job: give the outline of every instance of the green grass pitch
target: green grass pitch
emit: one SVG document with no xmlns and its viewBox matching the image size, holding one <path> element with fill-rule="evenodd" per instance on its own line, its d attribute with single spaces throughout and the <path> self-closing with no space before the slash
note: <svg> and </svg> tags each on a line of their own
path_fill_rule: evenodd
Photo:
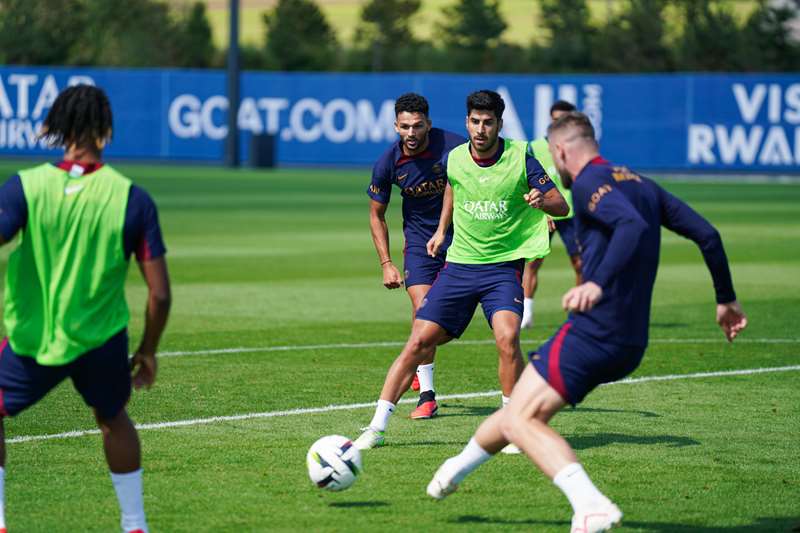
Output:
<svg viewBox="0 0 800 533">
<path fill-rule="evenodd" d="M 409 332 L 410 304 L 404 292 L 384 290 L 368 229 L 366 188 L 368 170 L 325 170 L 231 171 L 214 168 L 123 165 L 121 169 L 151 192 L 159 206 L 173 284 L 174 308 L 161 349 L 174 355 L 162 357 L 156 387 L 133 395 L 129 411 L 136 422 L 145 424 L 375 401 L 385 372 Z M 343 434 L 354 438 L 371 417 L 370 407 L 142 430 L 147 514 L 153 531 L 567 531 L 572 511 L 563 495 L 522 456 L 499 456 L 468 478 L 457 494 L 443 502 L 432 502 L 423 491 L 439 462 L 459 451 L 481 420 L 499 405 L 499 396 L 444 400 L 438 419 L 416 422 L 406 418 L 412 405 L 401 405 L 389 428 L 387 447 L 364 453 L 365 474 L 345 493 L 327 493 L 314 488 L 306 476 L 305 452 L 323 434 Z M 600 488 L 618 502 L 625 514 L 622 531 L 789 531 L 800 523 L 800 372 L 794 371 L 621 384 L 599 388 L 579 408 L 558 414 L 553 425 L 568 438 Z M 800 337 L 796 317 L 800 296 L 800 186 L 795 184 L 669 183 L 664 185 L 708 217 L 722 232 L 740 300 L 750 317 L 750 327 L 736 344 L 728 346 L 714 323 L 713 289 L 701 256 L 692 243 L 666 233 L 653 306 L 650 348 L 634 377 L 790 366 L 800 362 Z M 8 443 L 6 517 L 12 531 L 115 531 L 119 514 L 97 434 L 76 437 Z M 479 312 L 462 341 L 441 348 L 437 360 L 437 390 L 442 395 L 497 390 L 496 359 L 488 327 Z M 93 418 L 67 382 L 30 410 L 5 423 L 8 439 L 94 428 Z M 543 268 L 534 329 L 523 333 L 524 349 L 551 335 L 564 318 L 558 302 L 573 278 L 559 238 Z M 128 291 L 133 345 L 141 334 L 145 287 L 132 266 Z M 401 261 L 400 197 L 397 191 L 389 214 L 394 259 Z M 3 161 L 0 174 L 10 175 L 21 164 Z M 9 246 L 0 251 L 0 269 L 4 271 Z M 199 351 L 250 348 L 202 355 Z"/>
</svg>

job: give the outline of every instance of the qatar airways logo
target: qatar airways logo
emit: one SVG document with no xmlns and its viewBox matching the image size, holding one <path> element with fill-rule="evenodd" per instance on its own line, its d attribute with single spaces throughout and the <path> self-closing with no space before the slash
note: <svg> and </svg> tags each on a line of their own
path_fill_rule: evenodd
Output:
<svg viewBox="0 0 800 533">
<path fill-rule="evenodd" d="M 472 216 L 472 220 L 501 220 L 509 217 L 507 201 L 480 200 L 478 201 L 464 201 L 462 205 L 463 210 Z"/>
<path fill-rule="evenodd" d="M 688 126 L 687 158 L 689 163 L 695 165 L 730 165 L 734 164 L 776 166 L 800 165 L 800 82 L 789 85 L 758 83 L 749 87 L 743 83 L 733 83 L 730 95 L 735 102 L 740 118 L 740 124 L 692 124 Z"/>
</svg>

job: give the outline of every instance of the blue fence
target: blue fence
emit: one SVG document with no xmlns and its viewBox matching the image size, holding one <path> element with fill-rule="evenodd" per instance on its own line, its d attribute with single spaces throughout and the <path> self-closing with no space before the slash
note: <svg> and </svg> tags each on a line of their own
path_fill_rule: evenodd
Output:
<svg viewBox="0 0 800 533">
<path fill-rule="evenodd" d="M 684 74 L 544 76 L 533 75 L 359 74 L 309 74 L 244 72 L 238 122 L 242 132 L 242 155 L 245 159 L 250 134 L 276 134 L 278 163 L 369 165 L 396 136 L 393 127 L 393 98 L 406 91 L 416 91 L 429 98 L 434 125 L 464 133 L 464 100 L 467 93 L 484 87 L 499 91 L 507 101 L 503 134 L 514 139 L 541 137 L 548 122 L 548 107 L 558 98 L 574 102 L 594 120 L 605 157 L 642 169 L 797 172 L 800 168 L 800 74 L 688 75 Z M 0 154 L 44 155 L 49 152 L 36 137 L 41 121 L 61 88 L 86 81 L 103 87 L 110 95 L 115 116 L 114 139 L 107 156 L 122 158 L 222 161 L 227 128 L 224 72 L 219 71 L 136 69 L 1 68 L 0 73 Z"/>
</svg>

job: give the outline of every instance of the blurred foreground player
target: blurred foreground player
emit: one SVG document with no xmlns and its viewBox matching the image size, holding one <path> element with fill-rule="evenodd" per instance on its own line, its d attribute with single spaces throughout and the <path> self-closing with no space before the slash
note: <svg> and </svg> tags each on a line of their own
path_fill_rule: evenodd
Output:
<svg viewBox="0 0 800 533">
<path fill-rule="evenodd" d="M 576 533 L 602 532 L 621 520 L 622 511 L 594 486 L 567 441 L 547 425 L 552 416 L 568 403 L 575 405 L 599 384 L 623 379 L 639 365 L 647 344 L 651 296 L 659 258 L 661 225 L 696 242 L 712 275 L 716 296 L 716 319 L 729 342 L 748 325 L 745 315 L 737 302 L 724 249 L 718 232 L 691 208 L 652 181 L 600 157 L 591 124 L 585 115 L 573 111 L 554 122 L 548 129 L 549 148 L 566 187 L 572 187 L 577 235 L 582 248 L 584 283 L 567 291 L 562 302 L 571 315 L 554 336 L 537 350 L 529 354 L 530 362 L 514 389 L 508 405 L 485 420 L 462 452 L 442 464 L 427 487 L 428 495 L 440 500 L 457 489 L 459 482 L 509 442 L 515 443 L 565 494 L 573 508 L 572 531 Z"/>
<path fill-rule="evenodd" d="M 580 255 L 575 237 L 573 219 L 572 196 L 569 190 L 563 184 L 550 154 L 546 136 L 531 141 L 530 146 L 537 159 L 563 195 L 569 206 L 569 213 L 563 217 L 552 217 L 554 230 L 558 232 L 564 244 L 576 276 L 576 286 L 581 284 L 581 274 Z M 523 280 L 524 297 L 524 307 L 521 328 L 532 328 L 534 320 L 534 299 L 538 286 L 538 272 L 545 258 L 536 258 L 526 264 Z M 550 111 L 551 122 L 569 112 L 577 110 L 574 105 L 563 100 L 558 100 L 551 106 Z"/>
<path fill-rule="evenodd" d="M 395 105 L 395 129 L 401 139 L 385 151 L 374 166 L 371 182 L 367 192 L 370 197 L 370 230 L 383 272 L 383 284 L 388 289 L 395 289 L 404 285 L 412 303 L 412 324 L 420 305 L 445 262 L 445 253 L 453 232 L 448 232 L 447 239 L 439 253 L 432 257 L 427 254 L 426 244 L 438 227 L 446 181 L 441 163 L 442 157 L 454 147 L 466 142 L 465 137 L 437 128 L 432 128 L 429 116 L 429 106 L 426 98 L 414 93 L 406 93 L 397 98 Z M 412 383 L 412 389 L 421 391 L 417 407 L 410 415 L 412 419 L 429 419 L 437 414 L 438 406 L 435 399 L 434 376 L 434 350 L 418 367 Z M 401 188 L 404 238 L 404 277 L 391 260 L 388 227 L 384 217 L 390 200 L 393 185 Z"/>
<path fill-rule="evenodd" d="M 451 246 L 447 249 L 447 261 L 417 312 L 407 344 L 388 371 L 373 419 L 353 445 L 362 450 L 383 445 L 388 421 L 400 396 L 411 383 L 416 365 L 430 357 L 437 346 L 459 337 L 466 329 L 480 303 L 487 321 L 493 330 L 499 359 L 498 374 L 504 396 L 510 394 L 524 367 L 519 340 L 519 326 L 522 313 L 522 294 L 521 277 L 525 258 L 544 256 L 550 251 L 546 215 L 564 215 L 568 210 L 566 203 L 535 158 L 530 154 L 526 143 L 500 138 L 505 103 L 497 92 L 484 90 L 470 94 L 467 99 L 466 127 L 471 140 L 452 150 L 442 162 L 448 181 L 439 226 L 427 245 L 428 254 L 435 257 L 448 238 L 451 221 L 454 229 Z"/>
<path fill-rule="evenodd" d="M 23 170 L 0 187 L 0 245 L 20 234 L 18 245 L 9 257 L 6 285 L 4 322 L 8 335 L 0 347 L 0 437 L 4 437 L 3 416 L 13 416 L 40 400 L 68 376 L 94 414 L 102 435 L 105 454 L 120 507 L 122 529 L 126 532 L 148 532 L 143 505 L 142 475 L 138 434 L 125 409 L 132 386 L 149 388 L 156 379 L 156 348 L 166 323 L 170 302 L 170 289 L 156 207 L 148 194 L 114 169 L 102 163 L 102 151 L 112 134 L 112 112 L 105 92 L 92 86 L 80 85 L 66 89 L 56 99 L 43 124 L 43 136 L 55 146 L 65 147 L 64 161 Z M 148 288 L 144 336 L 133 358 L 129 363 L 127 325 L 129 317 L 124 288 L 131 253 L 135 254 Z M 2 504 L 5 457 L 4 438 L 0 438 L 0 500 Z M 5 531 L 3 509 L 0 505 L 0 531 Z M 131 378 L 131 362 L 137 370 Z"/>
</svg>

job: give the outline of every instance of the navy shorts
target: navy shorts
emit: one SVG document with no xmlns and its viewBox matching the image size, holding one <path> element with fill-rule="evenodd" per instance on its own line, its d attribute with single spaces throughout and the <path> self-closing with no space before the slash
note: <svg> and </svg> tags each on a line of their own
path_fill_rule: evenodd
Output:
<svg viewBox="0 0 800 533">
<path fill-rule="evenodd" d="M 66 378 L 70 377 L 76 390 L 80 393 L 87 405 L 95 409 L 101 418 L 109 419 L 115 417 L 125 406 L 131 393 L 131 375 L 128 357 L 128 332 L 124 329 L 112 337 L 103 345 L 82 355 L 70 363 L 60 366 L 46 366 L 38 364 L 33 357 L 17 355 L 12 349 L 6 337 L 0 346 L 0 416 L 13 416 L 36 403 Z"/>
<path fill-rule="evenodd" d="M 415 246 L 404 249 L 404 278 L 406 288 L 415 285 L 432 285 L 436 278 L 440 270 L 444 267 L 445 263 L 446 252 L 442 251 L 435 257 L 430 257 L 427 253 L 427 248 Z"/>
<path fill-rule="evenodd" d="M 567 254 L 571 257 L 580 255 L 580 253 L 577 242 L 574 220 L 572 217 L 568 219 L 564 219 L 554 220 L 555 226 L 566 248 Z"/>
<path fill-rule="evenodd" d="M 582 401 L 588 393 L 600 384 L 620 380 L 635 370 L 641 362 L 645 349 L 641 347 L 625 346 L 600 342 L 575 330 L 569 319 L 552 337 L 536 350 L 529 353 L 530 362 L 538 372 L 563 399 L 573 405 Z"/>
<path fill-rule="evenodd" d="M 523 291 L 521 281 L 524 259 L 515 261 L 477 265 L 446 263 L 417 312 L 416 318 L 438 323 L 452 337 L 460 337 L 468 326 L 479 303 L 490 326 L 494 314 L 501 310 L 510 310 L 521 316 L 523 311 Z"/>
</svg>

